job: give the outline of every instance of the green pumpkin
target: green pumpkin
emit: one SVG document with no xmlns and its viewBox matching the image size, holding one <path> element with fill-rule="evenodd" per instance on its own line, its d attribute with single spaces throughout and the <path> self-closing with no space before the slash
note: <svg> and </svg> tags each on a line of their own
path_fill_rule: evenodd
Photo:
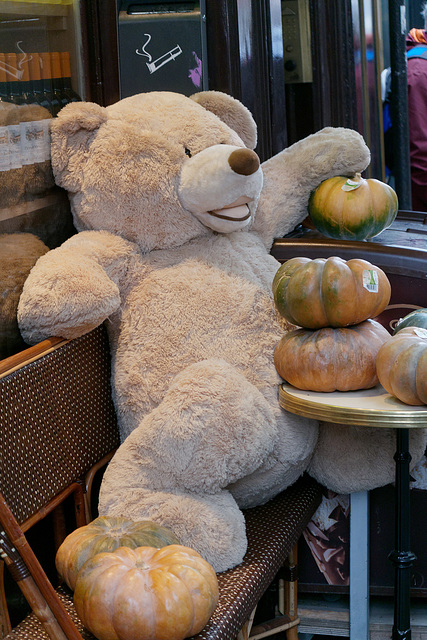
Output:
<svg viewBox="0 0 427 640">
<path fill-rule="evenodd" d="M 368 239 L 376 236 L 392 224 L 396 217 L 398 209 L 398 199 L 394 190 L 387 184 L 375 179 L 364 179 L 358 174 L 352 178 L 338 176 L 325 180 L 312 192 L 309 201 L 308 209 L 311 221 L 318 231 L 328 238 L 359 241 Z"/>
<path fill-rule="evenodd" d="M 274 301 L 279 314 L 294 325 L 310 329 L 318 329 L 326 327 L 343 327 L 360 323 L 368 319 L 378 316 L 388 305 L 391 293 L 391 285 L 385 273 L 379 268 L 365 260 L 356 258 L 346 261 L 341 258 L 333 257 L 311 259 L 303 257 L 294 257 L 283 264 L 276 273 L 272 285 Z"/>
<path fill-rule="evenodd" d="M 161 548 L 173 544 L 180 544 L 179 540 L 171 530 L 152 521 L 135 521 L 122 517 L 116 517 L 100 516 L 88 524 L 78 528 L 68 535 L 59 548 L 56 555 L 56 567 L 59 574 L 71 589 L 74 590 L 78 573 L 86 561 L 101 552 L 113 552 L 119 547 L 128 547 L 132 549 L 143 546 L 148 547 Z"/>
<path fill-rule="evenodd" d="M 393 334 L 394 335 L 404 328 L 413 326 L 427 329 L 427 308 L 421 308 L 413 311 L 398 321 L 394 329 Z"/>
</svg>

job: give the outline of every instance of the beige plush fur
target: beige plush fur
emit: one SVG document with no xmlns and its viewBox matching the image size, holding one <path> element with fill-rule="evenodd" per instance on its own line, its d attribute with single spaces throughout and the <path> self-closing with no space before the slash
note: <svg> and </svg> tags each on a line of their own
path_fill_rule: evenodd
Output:
<svg viewBox="0 0 427 640">
<path fill-rule="evenodd" d="M 329 423 L 321 423 L 319 429 L 319 437 L 308 471 L 313 477 L 317 478 L 330 489 L 339 493 L 350 493 L 382 486 L 394 480 L 395 472 L 396 430 L 390 429 L 369 428 L 361 426 L 348 427 Z M 426 449 L 427 439 L 427 429 L 412 429 L 409 435 L 410 450 L 412 458 L 410 465 L 412 469 L 422 458 Z"/>
<path fill-rule="evenodd" d="M 40 256 L 48 252 L 48 247 L 36 236 L 30 233 L 13 233 L 9 234 L 0 234 L 0 289 L 1 293 L 0 300 L 0 359 L 5 358 L 29 346 L 23 340 L 18 328 L 17 315 L 18 304 L 24 283 L 30 271 Z"/>
<path fill-rule="evenodd" d="M 241 508 L 263 503 L 294 482 L 309 465 L 316 447 L 319 424 L 280 410 L 278 403 L 278 378 L 273 361 L 273 350 L 286 327 L 274 309 L 271 284 L 279 265 L 268 253 L 275 236 L 288 232 L 305 217 L 310 192 L 326 177 L 365 170 L 370 154 L 361 136 L 352 130 L 326 128 L 291 147 L 262 165 L 250 148 L 256 144 L 256 128 L 250 112 L 237 101 L 219 92 L 198 93 L 193 99 L 169 92 L 155 92 L 129 97 L 107 108 L 85 102 L 67 105 L 52 125 L 52 162 L 57 183 L 68 190 L 76 225 L 81 232 L 39 260 L 25 284 L 19 307 L 20 328 L 27 340 L 36 341 L 52 334 L 73 338 L 106 321 L 110 337 L 113 371 L 113 391 L 123 442 L 106 471 L 100 492 L 100 514 L 123 515 L 137 519 L 150 518 L 174 530 L 183 543 L 195 548 L 220 572 L 242 561 L 247 544 Z M 353 456 L 340 432 L 334 435 L 335 447 L 323 452 L 332 474 L 336 456 Z M 365 486 L 377 486 L 385 480 L 377 476 L 377 466 L 364 458 L 362 445 L 356 465 L 368 467 L 362 475 Z"/>
</svg>

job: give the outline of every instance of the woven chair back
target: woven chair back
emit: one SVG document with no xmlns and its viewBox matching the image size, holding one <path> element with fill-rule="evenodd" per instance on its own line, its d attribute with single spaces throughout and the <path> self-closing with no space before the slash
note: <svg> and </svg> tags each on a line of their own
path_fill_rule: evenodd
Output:
<svg viewBox="0 0 427 640">
<path fill-rule="evenodd" d="M 111 396 L 110 381 L 110 359 L 107 335 L 104 328 L 100 327 L 81 338 L 63 343 L 20 366 L 0 376 L 0 414 L 1 436 L 0 461 L 0 490 L 17 521 L 22 524 L 71 483 L 85 475 L 94 464 L 119 445 L 119 438 L 115 412 Z"/>
</svg>

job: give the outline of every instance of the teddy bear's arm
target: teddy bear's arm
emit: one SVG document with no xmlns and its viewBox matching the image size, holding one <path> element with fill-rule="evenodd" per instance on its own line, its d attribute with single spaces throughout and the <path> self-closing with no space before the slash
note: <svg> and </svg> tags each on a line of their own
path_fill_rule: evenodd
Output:
<svg viewBox="0 0 427 640">
<path fill-rule="evenodd" d="M 256 214 L 253 230 L 259 233 L 269 250 L 275 237 L 281 237 L 295 228 L 308 214 L 307 207 L 311 191 L 327 178 L 339 175 L 351 176 L 366 169 L 370 161 L 370 152 L 362 136 L 352 129 L 328 127 L 301 140 L 263 163 L 264 184 Z"/>
<path fill-rule="evenodd" d="M 78 234 L 67 241 L 60 247 L 49 252 L 37 261 L 25 283 L 18 307 L 18 321 L 21 333 L 27 343 L 32 344 L 52 336 L 74 338 L 82 335 L 95 328 L 120 307 L 120 282 L 125 274 L 131 257 L 136 251 L 134 245 L 110 233 L 89 231 Z"/>
</svg>

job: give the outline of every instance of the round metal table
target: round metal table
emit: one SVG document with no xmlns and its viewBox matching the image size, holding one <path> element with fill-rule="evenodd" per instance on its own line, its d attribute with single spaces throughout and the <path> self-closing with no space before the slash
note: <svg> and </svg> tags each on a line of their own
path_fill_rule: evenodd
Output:
<svg viewBox="0 0 427 640">
<path fill-rule="evenodd" d="M 427 428 L 427 406 L 406 405 L 387 393 L 381 385 L 367 390 L 325 393 L 301 390 L 283 382 L 279 387 L 279 400 L 281 407 L 292 413 L 322 421 L 339 423 L 345 425 L 356 425 L 380 428 L 396 428 L 396 452 L 394 456 L 396 469 L 395 496 L 395 549 L 388 555 L 395 567 L 393 640 L 411 640 L 410 620 L 410 569 L 416 557 L 410 550 L 410 482 L 409 467 L 411 459 L 409 451 L 409 428 Z M 369 637 L 369 623 L 366 636 Z"/>
</svg>

